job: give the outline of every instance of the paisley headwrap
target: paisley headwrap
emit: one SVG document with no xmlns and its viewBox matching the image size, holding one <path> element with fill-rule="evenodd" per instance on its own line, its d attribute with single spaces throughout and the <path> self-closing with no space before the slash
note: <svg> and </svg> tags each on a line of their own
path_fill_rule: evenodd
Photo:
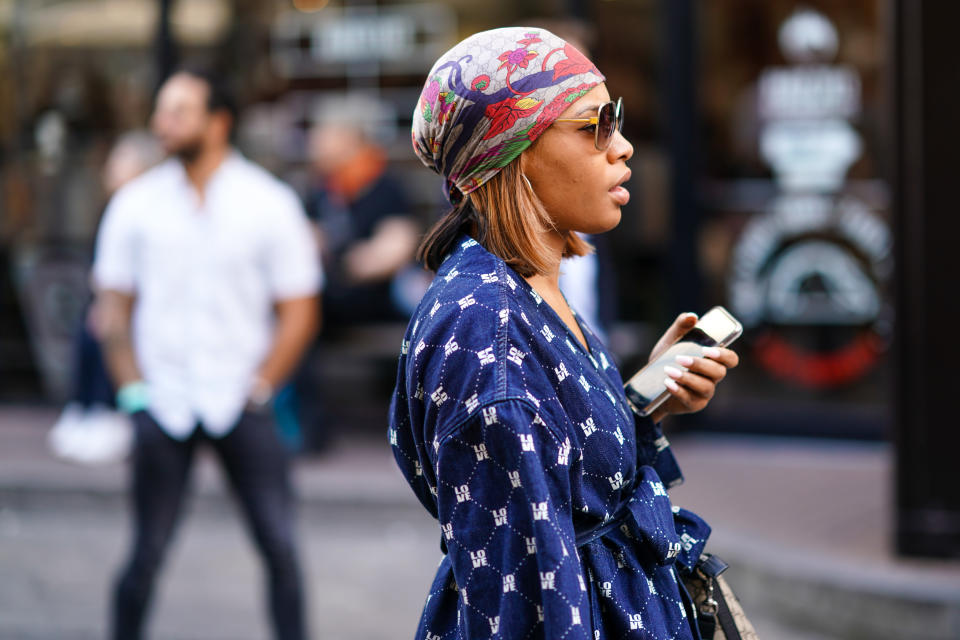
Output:
<svg viewBox="0 0 960 640">
<path fill-rule="evenodd" d="M 570 44 L 546 30 L 526 27 L 509 27 L 480 32 L 467 38 L 440 57 L 430 72 L 413 115 L 412 138 L 415 152 L 425 165 L 444 177 L 447 197 L 454 204 L 486 182 L 517 157 L 571 104 L 605 79 L 592 62 Z"/>
</svg>

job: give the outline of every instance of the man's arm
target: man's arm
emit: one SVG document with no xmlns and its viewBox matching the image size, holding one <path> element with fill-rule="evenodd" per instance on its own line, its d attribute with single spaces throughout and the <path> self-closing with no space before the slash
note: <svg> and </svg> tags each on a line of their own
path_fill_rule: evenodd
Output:
<svg viewBox="0 0 960 640">
<path fill-rule="evenodd" d="M 98 338 L 108 371 L 117 389 L 142 379 L 141 373 L 136 362 L 131 337 L 131 321 L 135 296 L 115 290 L 102 290 L 97 293 L 94 309 L 94 334 Z"/>
<path fill-rule="evenodd" d="M 316 295 L 282 300 L 275 302 L 276 322 L 271 350 L 258 370 L 255 392 L 271 394 L 285 382 L 292 373 L 299 361 L 319 330 L 320 318 L 319 308 L 320 304 Z"/>
<path fill-rule="evenodd" d="M 382 220 L 375 228 L 372 236 L 367 240 L 359 242 L 344 255 L 346 271 L 353 282 L 359 284 L 383 281 L 390 278 L 413 259 L 418 240 L 418 229 L 413 220 L 405 216 L 392 216 Z"/>
</svg>

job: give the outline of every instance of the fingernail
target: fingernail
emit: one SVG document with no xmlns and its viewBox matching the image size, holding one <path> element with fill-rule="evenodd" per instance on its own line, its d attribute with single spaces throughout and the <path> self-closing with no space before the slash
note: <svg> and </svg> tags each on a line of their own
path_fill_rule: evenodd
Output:
<svg viewBox="0 0 960 640">
<path fill-rule="evenodd" d="M 684 374 L 681 370 L 676 368 L 672 366 L 666 365 L 664 368 L 664 372 L 670 377 L 674 379 L 678 379 Z"/>
<path fill-rule="evenodd" d="M 720 350 L 715 347 L 703 347 L 703 353 L 704 357 L 710 358 L 712 359 L 716 359 L 720 357 Z"/>
<path fill-rule="evenodd" d="M 665 378 L 664 381 L 665 386 L 671 391 L 677 393 L 680 389 L 679 385 L 675 381 L 670 378 Z"/>
<path fill-rule="evenodd" d="M 694 362 L 694 358 L 690 356 L 684 355 L 677 355 L 675 359 L 676 359 L 677 363 L 684 367 L 688 367 L 692 366 Z"/>
</svg>

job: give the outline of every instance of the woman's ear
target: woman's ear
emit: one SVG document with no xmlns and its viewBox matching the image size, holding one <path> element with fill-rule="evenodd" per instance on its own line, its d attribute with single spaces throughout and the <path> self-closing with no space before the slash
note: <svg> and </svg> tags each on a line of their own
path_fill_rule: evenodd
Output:
<svg viewBox="0 0 960 640">
<path fill-rule="evenodd" d="M 538 163 L 538 159 L 532 146 L 524 150 L 517 159 L 518 164 L 517 166 L 522 181 L 526 183 L 532 189 L 531 181 L 527 173 L 532 172 L 536 177 Z"/>
</svg>

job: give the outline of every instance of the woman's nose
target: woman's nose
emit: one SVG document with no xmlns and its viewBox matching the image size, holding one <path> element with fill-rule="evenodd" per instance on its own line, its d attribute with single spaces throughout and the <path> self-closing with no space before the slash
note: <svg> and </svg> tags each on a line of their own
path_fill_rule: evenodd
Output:
<svg viewBox="0 0 960 640">
<path fill-rule="evenodd" d="M 611 162 L 615 162 L 621 160 L 628 160 L 632 157 L 634 150 L 632 145 L 623 135 L 621 131 L 616 131 L 608 149 L 608 155 Z"/>
</svg>

